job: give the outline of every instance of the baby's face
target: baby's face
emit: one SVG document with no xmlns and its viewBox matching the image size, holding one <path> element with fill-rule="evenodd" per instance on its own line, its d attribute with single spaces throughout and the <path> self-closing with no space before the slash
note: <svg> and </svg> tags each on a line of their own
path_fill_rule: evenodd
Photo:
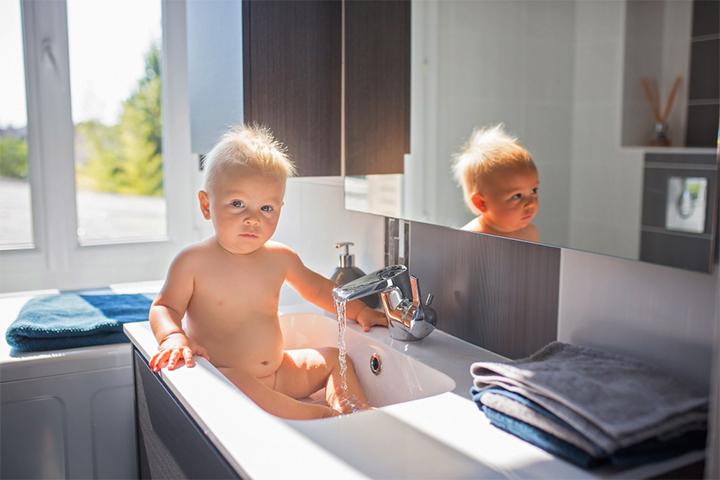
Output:
<svg viewBox="0 0 720 480">
<path fill-rule="evenodd" d="M 265 244 L 275 232 L 282 207 L 286 180 L 273 176 L 262 174 L 244 167 L 229 167 L 217 180 L 205 197 L 207 208 L 203 206 L 203 192 L 200 192 L 201 209 L 205 217 L 212 220 L 217 240 L 224 249 L 232 253 L 239 254 L 251 253 Z"/>
<path fill-rule="evenodd" d="M 484 209 L 481 209 L 484 219 L 498 231 L 508 233 L 517 231 L 529 225 L 538 211 L 539 203 L 538 189 L 539 185 L 538 172 L 532 168 L 523 170 L 512 170 L 494 173 L 482 195 L 484 202 Z"/>
</svg>

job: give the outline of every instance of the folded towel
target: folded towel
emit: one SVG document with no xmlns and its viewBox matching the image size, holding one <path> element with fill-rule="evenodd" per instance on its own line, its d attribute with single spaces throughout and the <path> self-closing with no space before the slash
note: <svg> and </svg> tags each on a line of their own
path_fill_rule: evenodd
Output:
<svg viewBox="0 0 720 480">
<path fill-rule="evenodd" d="M 590 456 L 598 458 L 605 456 L 610 452 L 604 451 L 594 443 L 582 435 L 569 424 L 537 404 L 516 393 L 496 387 L 491 387 L 481 390 L 473 389 L 471 393 L 474 401 L 480 406 L 487 406 L 495 411 L 518 420 L 535 427 L 586 452 Z"/>
<path fill-rule="evenodd" d="M 123 333 L 123 324 L 127 323 L 147 320 L 150 306 L 152 301 L 150 296 L 137 294 L 85 295 L 70 293 L 35 297 L 25 304 L 15 320 L 6 331 L 6 341 L 18 352 L 39 351 L 126 342 L 127 339 Z"/>
<path fill-rule="evenodd" d="M 707 421 L 707 398 L 693 392 L 682 383 L 636 360 L 595 349 L 554 342 L 527 358 L 507 363 L 485 362 L 474 363 L 471 368 L 477 390 L 490 386 L 498 386 L 519 394 L 543 407 L 572 426 L 577 431 L 607 452 L 611 452 L 687 425 Z"/>
<path fill-rule="evenodd" d="M 552 454 L 564 459 L 582 468 L 590 468 L 595 467 L 603 463 L 604 459 L 595 458 L 579 448 L 544 431 L 526 423 L 496 411 L 486 406 L 482 406 L 481 409 L 493 425 Z"/>
<path fill-rule="evenodd" d="M 539 447 L 578 466 L 585 468 L 591 468 L 603 465 L 608 463 L 617 467 L 629 468 L 651 462 L 662 460 L 694 450 L 701 450 L 705 448 L 707 432 L 705 426 L 679 431 L 672 435 L 657 437 L 617 451 L 610 455 L 592 455 L 571 443 L 544 430 L 510 415 L 507 415 L 479 402 L 478 405 L 493 425 L 521 439 Z M 475 399 L 482 395 L 481 391 L 473 390 L 472 394 Z M 558 422 L 563 423 L 561 419 L 555 418 Z M 547 412 L 551 418 L 552 414 Z"/>
</svg>

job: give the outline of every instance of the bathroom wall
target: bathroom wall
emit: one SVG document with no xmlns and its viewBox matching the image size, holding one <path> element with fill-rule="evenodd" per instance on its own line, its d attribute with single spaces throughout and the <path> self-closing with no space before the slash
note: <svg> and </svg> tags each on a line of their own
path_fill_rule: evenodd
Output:
<svg viewBox="0 0 720 480">
<path fill-rule="evenodd" d="M 671 373 L 686 378 L 692 383 L 704 389 L 708 388 L 711 369 L 718 275 L 693 272 L 645 263 L 563 249 L 561 259 L 558 328 L 558 340 L 602 347 L 620 353 L 631 354 Z"/>
<path fill-rule="evenodd" d="M 291 247 L 299 254 L 305 265 L 328 278 L 338 265 L 338 252 L 335 248 L 335 242 L 350 241 L 355 243 L 351 251 L 355 253 L 355 264 L 367 272 L 379 269 L 384 265 L 384 217 L 344 210 L 344 195 L 342 177 L 309 177 L 289 179 L 281 219 L 273 239 Z M 291 287 L 284 285 L 280 301 L 281 306 L 296 304 L 303 300 Z"/>
<path fill-rule="evenodd" d="M 622 148 L 622 104 L 625 21 L 625 2 L 609 2 L 577 2 L 575 10 L 575 62 L 572 140 L 573 167 L 571 173 L 570 245 L 575 248 L 638 259 L 641 219 L 642 169 L 643 150 Z"/>
<path fill-rule="evenodd" d="M 558 295 L 560 263 L 560 249 L 415 222 L 411 223 L 409 263 L 410 271 L 419 278 L 422 295 L 434 294 L 433 306 L 438 314 L 437 328 L 484 348 L 511 358 L 520 358 L 530 354 L 557 338 Z"/>
</svg>

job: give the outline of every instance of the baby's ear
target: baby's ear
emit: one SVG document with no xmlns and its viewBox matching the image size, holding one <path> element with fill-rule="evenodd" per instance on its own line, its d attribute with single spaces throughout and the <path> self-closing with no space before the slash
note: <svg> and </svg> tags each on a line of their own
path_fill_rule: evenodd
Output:
<svg viewBox="0 0 720 480">
<path fill-rule="evenodd" d="M 486 203 L 484 199 L 480 193 L 476 192 L 471 195 L 470 200 L 477 210 L 484 213 L 487 209 Z"/>
<path fill-rule="evenodd" d="M 204 218 L 208 220 L 211 218 L 210 216 L 209 199 L 207 193 L 202 190 L 198 192 L 198 197 L 200 208 Z"/>
</svg>

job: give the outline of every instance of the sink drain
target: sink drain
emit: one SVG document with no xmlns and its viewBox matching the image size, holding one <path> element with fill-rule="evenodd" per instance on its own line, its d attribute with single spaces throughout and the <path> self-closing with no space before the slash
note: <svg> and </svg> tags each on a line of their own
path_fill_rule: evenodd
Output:
<svg viewBox="0 0 720 480">
<path fill-rule="evenodd" d="M 382 361 L 380 356 L 376 353 L 371 355 L 370 360 L 370 368 L 371 372 L 375 375 L 379 375 L 381 371 L 382 367 Z"/>
</svg>

